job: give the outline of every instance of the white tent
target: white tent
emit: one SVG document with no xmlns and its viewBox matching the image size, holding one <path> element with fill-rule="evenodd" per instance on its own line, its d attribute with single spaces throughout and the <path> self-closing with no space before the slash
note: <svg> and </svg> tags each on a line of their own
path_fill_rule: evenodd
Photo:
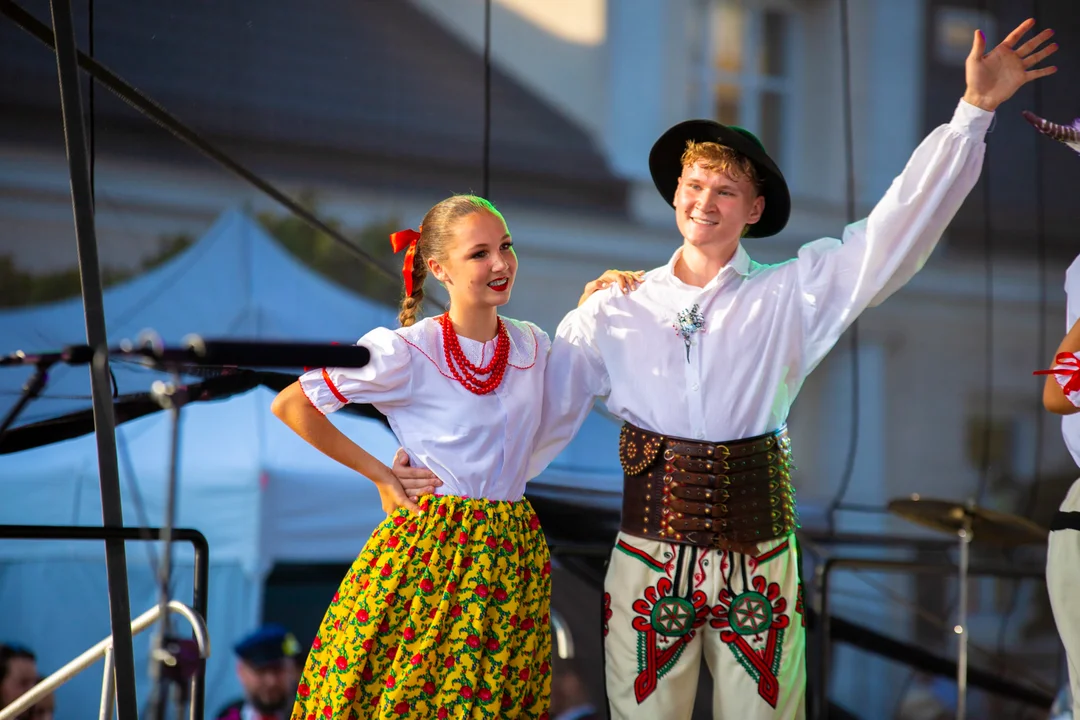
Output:
<svg viewBox="0 0 1080 720">
<path fill-rule="evenodd" d="M 213 652 L 207 671 L 207 713 L 238 694 L 231 646 L 259 622 L 263 577 L 275 562 L 351 562 L 383 514 L 372 484 L 311 449 L 268 412 L 273 393 L 260 388 L 226 400 L 191 404 L 183 409 L 177 527 L 194 527 L 208 538 L 210 549 L 210 597 L 208 613 Z M 171 345 L 190 332 L 215 337 L 351 342 L 374 326 L 394 323 L 394 312 L 338 289 L 301 266 L 240 212 L 225 214 L 197 244 L 161 268 L 106 293 L 107 321 L 112 342 L 152 327 Z M 0 541 L 0 641 L 16 641 L 36 649 L 42 670 L 51 671 L 109 633 L 108 597 L 102 544 L 95 541 Z M 90 435 L 0 458 L 0 524 L 101 525 L 96 440 Z M 167 413 L 158 413 L 121 425 L 117 431 L 125 525 L 160 525 L 164 517 L 170 424 Z M 82 303 L 74 301 L 0 314 L 0 340 L 5 350 L 53 351 L 83 339 Z M 86 367 L 58 367 L 50 379 L 48 395 L 19 419 L 25 422 L 88 406 L 89 381 Z M 159 544 L 128 543 L 131 613 L 138 615 L 157 601 L 147 547 L 161 556 Z M 337 413 L 333 422 L 384 462 L 390 462 L 398 441 L 380 422 Z M 99 672 L 88 672 L 58 692 L 58 718 L 82 718 L 96 706 L 100 688 Z M 172 597 L 191 602 L 191 551 L 178 544 Z M 138 366 L 114 365 L 121 393 L 146 391 L 152 373 Z M 26 371 L 0 369 L 0 414 L 10 407 Z M 151 636 L 146 633 L 135 646 L 140 699 L 149 698 L 147 647 Z"/>
</svg>

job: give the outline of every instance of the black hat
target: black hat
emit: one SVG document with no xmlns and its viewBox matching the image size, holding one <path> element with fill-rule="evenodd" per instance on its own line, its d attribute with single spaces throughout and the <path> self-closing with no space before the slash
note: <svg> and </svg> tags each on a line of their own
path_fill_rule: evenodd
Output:
<svg viewBox="0 0 1080 720">
<path fill-rule="evenodd" d="M 279 661 L 286 658 L 296 657 L 300 652 L 300 646 L 296 638 L 283 627 L 276 624 L 268 624 L 256 630 L 241 640 L 234 648 L 238 657 L 250 664 L 257 666 Z"/>
<path fill-rule="evenodd" d="M 649 158 L 650 169 L 655 186 L 669 204 L 674 205 L 674 197 L 683 168 L 681 159 L 686 149 L 688 141 L 717 143 L 729 147 L 747 158 L 754 164 L 762 184 L 761 194 L 765 200 L 765 206 L 760 220 L 749 227 L 746 237 L 768 237 L 778 233 L 786 226 L 790 213 L 790 195 L 784 177 L 757 137 L 747 130 L 734 126 L 727 126 L 711 120 L 688 120 L 674 126 L 665 132 L 653 145 Z"/>
</svg>

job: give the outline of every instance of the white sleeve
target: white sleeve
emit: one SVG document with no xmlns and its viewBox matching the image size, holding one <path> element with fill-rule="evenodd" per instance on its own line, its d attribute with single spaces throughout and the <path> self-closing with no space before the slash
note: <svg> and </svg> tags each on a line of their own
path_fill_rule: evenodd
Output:
<svg viewBox="0 0 1080 720">
<path fill-rule="evenodd" d="M 883 302 L 921 269 L 979 177 L 985 152 L 984 136 L 994 115 L 961 100 L 950 123 L 935 128 L 915 150 L 902 173 L 898 176 L 867 218 L 846 227 L 842 243 L 835 239 L 819 240 L 802 247 L 795 263 L 806 337 L 805 358 L 808 369 L 816 365 L 863 310 Z"/>
<path fill-rule="evenodd" d="M 527 473 L 527 480 L 538 476 L 566 446 L 578 431 L 598 397 L 606 397 L 610 392 L 610 380 L 595 338 L 599 332 L 598 315 L 599 299 L 594 296 L 583 305 L 567 314 L 559 325 L 549 353 L 545 372 L 544 395 L 540 427 Z"/>
<path fill-rule="evenodd" d="M 1066 333 L 1080 318 L 1080 255 L 1072 263 L 1066 272 L 1066 277 L 1064 288 L 1066 295 Z"/>
<path fill-rule="evenodd" d="M 411 375 L 409 346 L 397 333 L 386 328 L 376 328 L 362 337 L 357 344 L 367 347 L 370 352 L 370 362 L 362 368 L 323 368 L 311 370 L 298 378 L 302 388 L 313 405 L 325 414 L 336 411 L 348 403 L 378 403 L 384 405 L 406 404 L 411 392 Z"/>
</svg>

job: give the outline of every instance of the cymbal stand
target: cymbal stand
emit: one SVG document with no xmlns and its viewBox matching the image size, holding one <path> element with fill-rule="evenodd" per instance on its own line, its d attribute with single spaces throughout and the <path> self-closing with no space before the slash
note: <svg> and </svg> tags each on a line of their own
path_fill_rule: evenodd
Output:
<svg viewBox="0 0 1080 720">
<path fill-rule="evenodd" d="M 970 512 L 965 511 L 963 518 L 963 527 L 958 531 L 959 545 L 959 599 L 958 622 L 954 629 L 958 636 L 957 687 L 957 720 L 966 720 L 966 711 L 968 644 L 969 629 L 967 625 L 968 607 L 968 581 L 970 550 L 970 544 L 973 539 L 972 527 L 973 517 Z"/>
</svg>

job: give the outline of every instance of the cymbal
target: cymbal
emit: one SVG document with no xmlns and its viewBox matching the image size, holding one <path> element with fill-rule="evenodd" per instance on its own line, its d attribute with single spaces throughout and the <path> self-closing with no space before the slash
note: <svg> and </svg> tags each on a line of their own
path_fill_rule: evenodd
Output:
<svg viewBox="0 0 1080 720">
<path fill-rule="evenodd" d="M 891 500 L 887 507 L 891 513 L 922 526 L 941 532 L 956 535 L 964 528 L 965 517 L 970 518 L 973 543 L 1007 546 L 1016 546 L 1046 543 L 1048 536 L 1048 530 L 1025 518 L 949 500 L 925 498 L 913 494 L 910 498 Z"/>
</svg>

